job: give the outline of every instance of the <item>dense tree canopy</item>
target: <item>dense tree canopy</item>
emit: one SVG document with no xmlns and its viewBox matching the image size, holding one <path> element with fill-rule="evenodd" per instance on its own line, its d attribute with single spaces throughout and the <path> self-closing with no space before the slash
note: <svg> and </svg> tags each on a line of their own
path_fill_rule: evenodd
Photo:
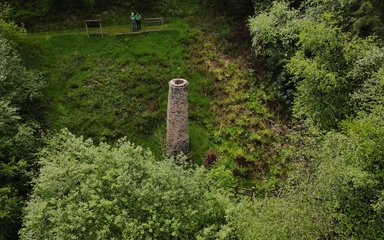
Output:
<svg viewBox="0 0 384 240">
<path fill-rule="evenodd" d="M 384 118 L 382 105 L 369 114 L 363 114 L 354 120 L 342 122 L 343 131 L 338 133 L 332 132 L 318 138 L 301 136 L 297 139 L 298 145 L 291 150 L 288 155 L 294 159 L 294 170 L 290 175 L 288 183 L 277 195 L 261 199 L 255 204 L 243 203 L 232 208 L 229 212 L 229 221 L 234 230 L 241 239 L 376 239 L 384 234 L 383 221 L 383 170 Z"/>
<path fill-rule="evenodd" d="M 271 9 L 258 15 L 250 20 L 249 24 L 253 39 L 254 50 L 258 57 L 263 58 L 270 64 L 282 96 L 293 101 L 292 113 L 300 119 L 305 119 L 323 129 L 336 128 L 338 121 L 356 113 L 351 97 L 362 89 L 365 82 L 381 71 L 384 62 L 383 49 L 379 47 L 372 38 L 362 39 L 340 28 L 337 19 L 337 12 L 325 12 L 318 10 L 319 6 L 313 7 L 309 4 L 303 13 L 289 7 L 287 3 L 275 2 Z"/>
</svg>

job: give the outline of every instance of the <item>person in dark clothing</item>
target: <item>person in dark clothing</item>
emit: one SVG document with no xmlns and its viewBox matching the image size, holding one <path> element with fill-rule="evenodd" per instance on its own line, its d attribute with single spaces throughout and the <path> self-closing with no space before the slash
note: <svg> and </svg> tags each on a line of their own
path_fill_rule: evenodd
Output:
<svg viewBox="0 0 384 240">
<path fill-rule="evenodd" d="M 137 12 L 135 16 L 135 18 L 137 26 L 137 30 L 140 31 L 142 29 L 141 26 L 141 22 L 142 18 L 140 14 Z"/>
</svg>

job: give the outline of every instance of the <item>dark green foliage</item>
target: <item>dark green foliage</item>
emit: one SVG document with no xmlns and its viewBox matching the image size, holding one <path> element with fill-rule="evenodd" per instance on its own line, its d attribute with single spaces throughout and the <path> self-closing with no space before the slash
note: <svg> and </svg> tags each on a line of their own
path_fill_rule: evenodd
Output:
<svg viewBox="0 0 384 240">
<path fill-rule="evenodd" d="M 379 0 L 353 0 L 349 1 L 337 0 L 318 0 L 314 1 L 307 1 L 307 5 L 315 8 L 316 9 L 313 13 L 317 15 L 329 12 L 335 13 L 337 19 L 340 23 L 340 27 L 347 31 L 350 31 L 362 37 L 366 37 L 374 34 L 383 37 L 384 31 L 383 32 L 384 14 L 383 16 L 384 5 L 383 1 Z"/>
<path fill-rule="evenodd" d="M 242 19 L 246 19 L 253 11 L 253 1 L 251 0 L 196 0 L 201 4 L 203 4 L 213 10 L 217 13 L 221 12 L 228 16 L 229 16 Z"/>
<path fill-rule="evenodd" d="M 67 17 L 70 14 L 78 14 L 83 16 L 88 16 L 101 11 L 105 11 L 108 9 L 124 9 L 124 11 L 128 16 L 131 11 L 149 12 L 158 15 L 160 14 L 168 16 L 176 16 L 185 15 L 185 5 L 188 5 L 190 1 L 162 0 L 159 1 L 151 0 L 81 0 L 77 1 L 73 0 L 32 0 L 28 1 L 8 0 L 6 1 L 14 8 L 12 18 L 18 22 L 23 23 L 29 26 L 46 18 L 50 18 L 51 15 L 66 13 Z"/>
<path fill-rule="evenodd" d="M 20 123 L 20 118 L 17 113 L 17 109 L 10 106 L 7 102 L 0 100 L 0 227 L 0 239 L 14 239 L 17 235 L 17 231 L 21 224 L 21 211 L 29 189 L 28 185 L 33 168 L 34 158 L 33 153 L 37 151 L 38 143 L 35 138 L 35 129 L 29 124 L 24 124 Z"/>
<path fill-rule="evenodd" d="M 380 0 L 362 0 L 359 4 L 358 10 L 352 13 L 353 19 L 354 19 L 353 24 L 353 29 L 359 33 L 360 35 L 365 37 L 370 35 L 374 33 L 384 37 L 384 26 L 383 28 L 384 19 L 383 10 L 384 12 L 384 2 Z"/>
<path fill-rule="evenodd" d="M 380 10 L 380 4 L 376 6 L 374 1 L 323 1 L 307 1 L 298 11 L 291 8 L 288 3 L 276 3 L 268 10 L 258 15 L 250 20 L 250 29 L 253 36 L 253 46 L 257 55 L 274 65 L 269 69 L 280 78 L 274 78 L 280 88 L 292 83 L 290 90 L 295 91 L 292 110 L 297 119 L 306 123 L 304 128 L 289 135 L 292 142 L 282 144 L 283 159 L 290 164 L 291 169 L 285 186 L 254 205 L 242 204 L 229 211 L 229 226 L 243 239 L 307 239 L 376 239 L 384 234 L 383 221 L 383 147 L 384 140 L 383 109 L 383 88 L 382 77 L 384 58 L 384 52 L 379 41 L 369 35 L 373 33 L 379 34 L 381 23 L 362 18 L 381 18 L 374 13 L 372 6 Z M 366 14 L 358 15 L 363 9 Z M 329 132 L 323 130 L 337 129 Z M 362 26 L 358 26 L 361 19 Z"/>
<path fill-rule="evenodd" d="M 2 53 L 0 56 L 0 94 L 2 98 L 9 101 L 18 106 L 26 107 L 34 100 L 38 97 L 43 85 L 42 81 L 37 75 L 32 72 L 27 70 L 22 64 L 21 60 L 16 52 L 13 48 L 9 43 L 7 39 L 0 35 L 0 52 Z"/>
<path fill-rule="evenodd" d="M 0 5 L 0 239 L 17 239 L 17 232 L 21 225 L 22 208 L 29 191 L 29 185 L 30 178 L 33 173 L 34 155 L 38 147 L 38 142 L 36 139 L 36 133 L 37 125 L 30 122 L 26 123 L 23 118 L 30 114 L 30 108 L 34 102 L 40 95 L 40 91 L 43 85 L 41 79 L 34 73 L 26 69 L 14 47 L 19 46 L 19 29 L 13 22 L 7 22 L 8 18 L 9 8 L 5 5 Z"/>
<path fill-rule="evenodd" d="M 342 122 L 343 131 L 339 133 L 331 132 L 324 135 L 312 133 L 313 135 L 304 132 L 292 138 L 297 145 L 286 152 L 286 157 L 291 159 L 294 164 L 285 187 L 279 190 L 278 194 L 274 194 L 263 199 L 257 199 L 255 204 L 250 204 L 246 202 L 231 207 L 228 213 L 228 227 L 232 229 L 240 239 L 376 239 L 384 234 L 383 225 L 384 221 L 382 209 L 383 204 L 384 172 L 383 156 L 384 140 L 384 112 L 382 106 L 375 108 L 371 114 L 363 114 L 354 120 Z"/>
<path fill-rule="evenodd" d="M 260 14 L 251 20 L 249 24 L 253 38 L 253 47 L 258 57 L 266 59 L 273 67 L 269 69 L 274 73 L 272 76 L 283 97 L 293 101 L 293 114 L 300 119 L 307 120 L 307 123 L 314 124 L 323 129 L 337 128 L 337 123 L 356 112 L 351 102 L 351 96 L 360 90 L 365 82 L 379 71 L 384 61 L 383 50 L 378 47 L 370 37 L 364 40 L 342 31 L 338 24 L 333 13 L 326 13 L 318 12 L 315 18 L 310 18 L 318 9 L 309 7 L 303 13 L 290 9 L 287 3 L 275 3 L 269 12 Z M 295 96 L 292 100 L 292 91 Z"/>
<path fill-rule="evenodd" d="M 15 188 L 9 187 L 1 187 L 0 190 L 0 239 L 5 240 L 18 239 L 17 236 L 18 231 L 21 226 L 22 209 L 25 204 Z"/>
</svg>

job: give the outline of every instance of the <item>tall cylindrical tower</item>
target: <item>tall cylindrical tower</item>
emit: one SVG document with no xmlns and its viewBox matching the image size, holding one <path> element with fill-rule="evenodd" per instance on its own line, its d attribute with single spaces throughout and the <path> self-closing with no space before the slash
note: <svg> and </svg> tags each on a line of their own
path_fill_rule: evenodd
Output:
<svg viewBox="0 0 384 240">
<path fill-rule="evenodd" d="M 187 154 L 189 149 L 189 141 L 188 118 L 188 81 L 184 79 L 174 79 L 169 82 L 168 106 L 167 111 L 167 125 L 166 146 L 166 150 L 169 155 L 176 155 L 182 153 Z"/>
</svg>

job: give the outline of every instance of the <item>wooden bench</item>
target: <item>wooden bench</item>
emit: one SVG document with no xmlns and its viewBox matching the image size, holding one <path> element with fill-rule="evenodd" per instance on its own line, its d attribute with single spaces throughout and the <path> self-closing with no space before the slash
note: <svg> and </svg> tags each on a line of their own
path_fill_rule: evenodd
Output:
<svg viewBox="0 0 384 240">
<path fill-rule="evenodd" d="M 158 24 L 163 25 L 165 21 L 165 19 L 161 17 L 159 18 L 144 18 L 143 21 L 146 26 L 149 23 L 160 23 Z"/>
<path fill-rule="evenodd" d="M 89 39 L 90 34 L 89 33 L 89 28 L 99 28 L 100 30 L 98 34 L 99 34 L 103 37 L 104 36 L 102 26 L 102 21 L 98 19 L 96 20 L 84 20 L 86 31 L 86 33 Z"/>
</svg>

